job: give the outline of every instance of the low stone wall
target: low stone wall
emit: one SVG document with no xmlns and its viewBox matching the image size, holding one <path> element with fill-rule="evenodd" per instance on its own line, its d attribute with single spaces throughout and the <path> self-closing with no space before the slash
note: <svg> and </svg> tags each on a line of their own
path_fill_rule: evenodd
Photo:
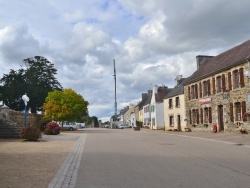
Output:
<svg viewBox="0 0 250 188">
<path fill-rule="evenodd" d="M 27 113 L 26 116 L 26 125 L 31 126 L 35 126 L 40 129 L 41 127 L 43 115 L 39 114 L 31 114 Z M 9 116 L 10 120 L 20 125 L 24 125 L 24 113 L 22 112 L 13 111 L 9 111 Z"/>
</svg>

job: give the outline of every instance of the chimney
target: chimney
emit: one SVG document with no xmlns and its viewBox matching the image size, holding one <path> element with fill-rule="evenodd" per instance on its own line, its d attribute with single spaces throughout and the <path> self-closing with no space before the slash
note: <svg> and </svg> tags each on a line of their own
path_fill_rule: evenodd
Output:
<svg viewBox="0 0 250 188">
<path fill-rule="evenodd" d="M 175 81 L 175 86 L 178 86 L 182 77 L 182 75 L 177 75 Z"/>
<path fill-rule="evenodd" d="M 197 70 L 209 59 L 213 58 L 215 56 L 207 56 L 203 55 L 200 55 L 196 56 Z"/>
<path fill-rule="evenodd" d="M 142 93 L 142 100 L 146 98 L 148 94 L 146 93 Z"/>
<path fill-rule="evenodd" d="M 155 85 L 153 87 L 153 94 L 157 93 L 158 89 L 158 87 L 159 86 Z"/>
</svg>

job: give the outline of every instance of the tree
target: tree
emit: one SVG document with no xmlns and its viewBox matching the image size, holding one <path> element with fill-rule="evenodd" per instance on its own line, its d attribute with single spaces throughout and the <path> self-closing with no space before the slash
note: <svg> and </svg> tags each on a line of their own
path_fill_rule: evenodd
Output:
<svg viewBox="0 0 250 188">
<path fill-rule="evenodd" d="M 74 90 L 70 89 L 66 89 L 62 91 L 56 90 L 53 91 L 48 93 L 48 95 L 45 100 L 45 104 L 43 105 L 43 109 L 44 109 L 46 113 L 44 117 L 44 118 L 48 120 L 63 121 L 61 122 L 68 121 L 76 121 L 83 116 L 83 112 L 87 112 L 87 110 L 88 102 L 84 100 L 84 99 L 81 95 L 77 94 Z"/>
<path fill-rule="evenodd" d="M 0 81 L 2 84 L 3 89 L 2 90 L 2 94 L 3 102 L 12 109 L 17 110 L 22 110 L 24 106 L 23 102 L 21 98 L 26 92 L 30 100 L 27 108 L 31 108 L 31 113 L 36 113 L 42 107 L 48 92 L 52 91 L 55 89 L 62 90 L 61 84 L 60 84 L 55 77 L 57 71 L 52 63 L 45 58 L 41 56 L 35 56 L 35 57 L 24 59 L 23 62 L 27 68 L 25 69 L 21 68 L 17 71 L 11 70 L 9 74 L 4 74 L 3 78 Z"/>
<path fill-rule="evenodd" d="M 20 69 L 17 71 L 15 71 L 11 69 L 9 74 L 8 75 L 4 74 L 3 78 L 0 81 L 3 85 L 1 87 L 1 93 L 2 97 L 1 97 L 5 105 L 6 105 L 12 109 L 20 111 L 19 110 L 25 109 L 24 108 L 24 104 L 22 100 L 21 99 L 22 95 L 25 94 L 26 88 L 24 72 L 25 72 L 24 69 Z"/>
</svg>

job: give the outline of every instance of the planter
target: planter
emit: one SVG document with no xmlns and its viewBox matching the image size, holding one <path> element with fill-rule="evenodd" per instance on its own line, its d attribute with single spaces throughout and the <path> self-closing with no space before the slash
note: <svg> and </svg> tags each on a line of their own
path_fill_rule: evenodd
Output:
<svg viewBox="0 0 250 188">
<path fill-rule="evenodd" d="M 134 127 L 135 132 L 136 131 L 140 131 L 140 127 Z"/>
</svg>

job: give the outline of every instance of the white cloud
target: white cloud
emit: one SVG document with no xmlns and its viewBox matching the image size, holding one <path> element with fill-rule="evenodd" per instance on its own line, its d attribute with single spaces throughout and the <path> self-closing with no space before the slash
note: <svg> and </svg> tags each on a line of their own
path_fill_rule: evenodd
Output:
<svg viewBox="0 0 250 188">
<path fill-rule="evenodd" d="M 175 75 L 182 74 L 184 78 L 190 76 L 196 69 L 195 56 L 200 55 L 215 55 L 228 49 L 239 43 L 249 39 L 250 28 L 249 13 L 250 0 L 243 0 L 239 3 L 233 0 L 211 0 L 208 5 L 207 1 L 195 0 L 178 1 L 172 0 L 150 0 L 138 1 L 130 0 L 96 1 L 88 0 L 84 1 L 78 0 L 71 2 L 64 0 L 58 0 L 38 2 L 31 0 L 21 1 L 15 0 L 1 1 L 0 24 L 0 75 L 8 73 L 10 69 L 18 69 L 25 58 L 37 55 L 41 55 L 49 59 L 55 66 L 58 71 L 57 78 L 65 88 L 71 88 L 85 97 L 90 103 L 89 110 L 91 115 L 106 119 L 114 114 L 114 75 L 113 58 L 116 62 L 117 80 L 117 94 L 118 110 L 129 104 L 137 101 L 148 89 L 152 89 L 152 84 L 164 84 L 170 87 L 174 85 Z"/>
</svg>

